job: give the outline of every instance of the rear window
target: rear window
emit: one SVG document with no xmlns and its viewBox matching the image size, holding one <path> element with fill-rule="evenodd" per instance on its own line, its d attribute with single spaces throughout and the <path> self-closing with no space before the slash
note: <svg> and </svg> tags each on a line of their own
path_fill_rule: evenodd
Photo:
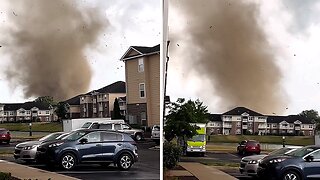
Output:
<svg viewBox="0 0 320 180">
<path fill-rule="evenodd" d="M 158 131 L 160 131 L 160 126 L 153 126 L 153 130 Z"/>
<path fill-rule="evenodd" d="M 257 146 L 259 143 L 255 141 L 248 141 L 247 144 L 249 146 Z"/>
<path fill-rule="evenodd" d="M 92 123 L 91 122 L 87 122 L 80 128 L 88 128 Z"/>
<path fill-rule="evenodd" d="M 112 124 L 100 124 L 99 129 L 105 129 L 109 130 L 112 129 Z"/>
<path fill-rule="evenodd" d="M 122 139 L 123 139 L 121 134 L 113 133 L 108 133 L 102 132 L 102 140 L 105 141 L 122 141 Z"/>
<path fill-rule="evenodd" d="M 0 134 L 5 134 L 9 131 L 6 130 L 0 130 Z"/>
</svg>

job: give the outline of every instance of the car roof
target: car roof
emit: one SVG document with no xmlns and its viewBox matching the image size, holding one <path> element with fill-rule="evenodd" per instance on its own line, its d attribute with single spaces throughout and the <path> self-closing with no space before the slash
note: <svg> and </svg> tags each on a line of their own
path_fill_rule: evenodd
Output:
<svg viewBox="0 0 320 180">
<path fill-rule="evenodd" d="M 80 130 L 75 130 L 75 131 L 90 132 L 100 131 L 107 132 L 117 133 L 121 134 L 125 134 L 127 133 L 123 133 L 118 131 L 111 130 L 101 129 L 78 129 Z"/>
</svg>

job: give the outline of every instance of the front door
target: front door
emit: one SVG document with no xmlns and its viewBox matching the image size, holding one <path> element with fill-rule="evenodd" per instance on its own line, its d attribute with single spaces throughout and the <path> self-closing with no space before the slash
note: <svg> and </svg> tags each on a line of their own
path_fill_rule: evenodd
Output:
<svg viewBox="0 0 320 180">
<path fill-rule="evenodd" d="M 81 161 L 99 161 L 99 159 L 101 159 L 103 155 L 102 150 L 101 133 L 99 132 L 92 132 L 79 139 L 87 138 L 88 142 L 81 144 L 80 141 L 77 145 L 78 151 L 79 149 L 79 154 L 81 158 Z"/>
<path fill-rule="evenodd" d="M 311 154 L 309 155 L 313 156 L 313 160 L 309 161 L 310 162 L 306 161 L 304 163 L 304 170 L 303 170 L 305 174 L 308 179 L 320 179 L 320 150 L 316 150 Z"/>
</svg>

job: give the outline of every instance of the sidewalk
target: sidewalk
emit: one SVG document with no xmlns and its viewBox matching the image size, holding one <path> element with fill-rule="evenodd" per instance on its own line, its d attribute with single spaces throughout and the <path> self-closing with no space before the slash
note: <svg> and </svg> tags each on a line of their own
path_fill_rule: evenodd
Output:
<svg viewBox="0 0 320 180">
<path fill-rule="evenodd" d="M 170 170 L 168 174 L 168 176 L 175 177 L 194 177 L 200 180 L 210 180 L 214 179 L 221 180 L 235 180 L 237 179 L 232 176 L 227 174 L 213 167 L 207 166 L 199 163 L 187 162 L 180 162 L 179 165 L 186 170 Z"/>
<path fill-rule="evenodd" d="M 75 178 L 59 174 L 52 172 L 47 171 L 34 168 L 22 165 L 15 163 L 10 162 L 2 160 L 0 160 L 0 171 L 2 172 L 6 172 L 11 173 L 12 176 L 21 179 L 30 179 L 35 180 L 33 179 L 42 180 L 49 180 L 47 179 L 54 180 L 77 180 L 77 178 Z"/>
</svg>

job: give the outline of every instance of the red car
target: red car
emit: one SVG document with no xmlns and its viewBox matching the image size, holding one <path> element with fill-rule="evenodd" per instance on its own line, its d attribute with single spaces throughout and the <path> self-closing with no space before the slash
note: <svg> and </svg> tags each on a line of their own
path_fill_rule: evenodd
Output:
<svg viewBox="0 0 320 180">
<path fill-rule="evenodd" d="M 5 142 L 8 144 L 10 143 L 11 137 L 9 130 L 4 129 L 0 129 L 0 143 Z"/>
<path fill-rule="evenodd" d="M 237 153 L 241 155 L 254 154 L 260 154 L 261 150 L 259 142 L 254 140 L 245 140 L 240 142 L 237 148 Z"/>
</svg>

